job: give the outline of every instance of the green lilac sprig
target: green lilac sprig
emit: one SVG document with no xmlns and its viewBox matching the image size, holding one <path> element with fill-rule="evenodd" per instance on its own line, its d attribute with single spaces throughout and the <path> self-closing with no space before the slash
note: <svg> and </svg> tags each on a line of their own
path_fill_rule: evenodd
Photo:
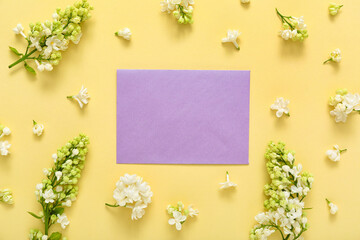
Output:
<svg viewBox="0 0 360 240">
<path fill-rule="evenodd" d="M 81 172 L 84 167 L 85 161 L 85 157 L 88 151 L 87 145 L 89 144 L 89 139 L 86 135 L 80 134 L 80 135 L 67 143 L 55 153 L 52 157 L 55 163 L 53 167 L 48 169 L 44 169 L 45 178 L 41 183 L 37 184 L 35 193 L 42 209 L 38 214 L 31 212 L 28 213 L 36 218 L 41 220 L 44 224 L 44 233 L 38 229 L 30 229 L 29 240 L 42 240 L 46 239 L 51 240 L 56 240 L 65 239 L 60 232 L 53 232 L 51 235 L 49 230 L 51 226 L 57 222 L 64 230 L 69 223 L 70 223 L 64 211 L 64 207 L 70 207 L 77 197 L 79 190 L 77 184 L 81 176 Z"/>
<path fill-rule="evenodd" d="M 337 14 L 339 10 L 343 7 L 343 5 L 334 3 L 330 3 L 329 6 L 328 11 L 329 9 L 329 14 L 333 16 Z"/>
<path fill-rule="evenodd" d="M 298 18 L 296 17 L 290 16 L 286 16 L 280 13 L 276 7 L 276 12 L 279 17 L 281 21 L 283 26 L 283 30 L 280 31 L 279 34 L 284 40 L 288 40 L 290 39 L 294 41 L 302 41 L 306 39 L 308 37 L 307 26 L 304 21 L 304 19 L 302 16 Z"/>
<path fill-rule="evenodd" d="M 76 1 L 73 6 L 68 6 L 65 10 L 57 9 L 53 16 L 53 22 L 47 21 L 43 23 L 38 22 L 29 24 L 30 30 L 27 36 L 24 32 L 24 29 L 20 23 L 13 29 L 14 33 L 23 36 L 27 42 L 27 46 L 25 52 L 20 52 L 13 47 L 9 47 L 12 52 L 20 58 L 8 66 L 10 69 L 20 63 L 24 63 L 25 69 L 31 73 L 36 74 L 35 70 L 28 64 L 28 61 L 33 61 L 36 63 L 38 71 L 51 71 L 54 65 L 58 64 L 62 57 L 61 51 L 65 51 L 67 49 L 70 42 L 78 44 L 82 35 L 81 24 L 90 18 L 91 14 L 90 11 L 94 9 L 86 0 Z"/>
<path fill-rule="evenodd" d="M 271 181 L 270 183 L 265 185 L 264 192 L 268 198 L 264 202 L 265 212 L 258 214 L 255 218 L 257 225 L 250 231 L 250 240 L 264 240 L 276 231 L 279 231 L 283 240 L 294 240 L 299 239 L 304 232 L 309 228 L 305 211 L 309 209 L 304 207 L 304 200 L 311 188 L 314 181 L 313 175 L 307 172 L 301 172 L 302 168 L 301 164 L 295 165 L 294 151 L 285 150 L 285 144 L 281 142 L 277 144 L 270 142 L 266 153 L 264 157 L 268 160 L 266 164 Z"/>
</svg>

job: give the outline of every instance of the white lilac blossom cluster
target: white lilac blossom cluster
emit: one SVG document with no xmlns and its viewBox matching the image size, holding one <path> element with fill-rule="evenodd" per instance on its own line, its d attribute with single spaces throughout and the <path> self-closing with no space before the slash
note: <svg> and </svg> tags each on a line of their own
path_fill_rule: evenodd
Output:
<svg viewBox="0 0 360 240">
<path fill-rule="evenodd" d="M 328 62 L 334 62 L 338 63 L 340 62 L 342 58 L 341 54 L 341 50 L 337 48 L 338 49 L 336 49 L 330 53 L 330 54 L 329 58 L 325 61 L 322 63 L 324 64 Z"/>
<path fill-rule="evenodd" d="M 89 139 L 86 135 L 80 134 L 80 135 L 67 143 L 54 154 L 52 156 L 55 164 L 52 168 L 44 169 L 45 178 L 41 183 L 37 184 L 35 193 L 38 201 L 42 205 L 42 210 L 37 214 L 29 212 L 32 216 L 38 219 L 41 219 L 44 224 L 44 233 L 37 229 L 32 229 L 30 232 L 29 239 L 33 240 L 56 239 L 61 240 L 62 234 L 54 231 L 50 236 L 49 229 L 56 222 L 60 224 L 63 229 L 70 223 L 64 211 L 64 207 L 70 207 L 77 197 L 79 189 L 77 185 L 78 181 L 81 176 L 81 172 L 84 167 L 85 161 L 85 157 L 88 151 L 87 146 L 89 143 Z"/>
<path fill-rule="evenodd" d="M 283 239 L 290 240 L 300 239 L 303 232 L 309 228 L 307 221 L 304 204 L 304 199 L 311 189 L 314 178 L 310 173 L 306 172 L 301 173 L 302 169 L 301 164 L 295 166 L 294 152 L 285 149 L 285 144 L 281 142 L 277 144 L 270 142 L 265 157 L 267 160 L 267 170 L 271 179 L 271 183 L 264 186 L 264 192 L 268 199 L 264 201 L 265 212 L 258 214 L 255 218 L 258 224 L 250 231 L 250 240 L 266 240 L 274 231 L 279 231 Z"/>
<path fill-rule="evenodd" d="M 14 203 L 12 192 L 10 189 L 2 189 L 4 190 L 0 190 L 0 202 L 2 202 L 10 205 Z"/>
<path fill-rule="evenodd" d="M 276 110 L 276 116 L 279 118 L 283 116 L 283 115 L 290 116 L 288 105 L 289 105 L 290 101 L 283 98 L 284 97 L 280 97 L 275 100 L 275 102 L 270 107 L 271 110 Z"/>
<path fill-rule="evenodd" d="M 228 30 L 227 33 L 227 37 L 223 38 L 222 41 L 224 43 L 233 43 L 233 44 L 237 50 L 240 50 L 240 48 L 237 42 L 237 39 L 240 35 L 242 33 L 237 30 Z"/>
<path fill-rule="evenodd" d="M 90 95 L 88 95 L 87 88 L 86 89 L 83 85 L 81 88 L 81 89 L 77 95 L 69 96 L 66 97 L 69 99 L 75 99 L 79 104 L 80 108 L 83 108 L 84 104 L 87 105 L 90 97 Z"/>
<path fill-rule="evenodd" d="M 10 146 L 11 148 L 11 144 L 6 140 L 4 141 L 0 141 L 0 155 L 5 156 L 6 156 L 10 153 L 9 150 Z M 0 139 L 11 134 L 11 130 L 7 127 L 0 124 Z"/>
<path fill-rule="evenodd" d="M 334 3 L 330 3 L 329 6 L 328 11 L 329 9 L 329 14 L 333 16 L 337 14 L 339 10 L 344 6 L 339 4 Z"/>
<path fill-rule="evenodd" d="M 230 181 L 229 176 L 228 170 L 226 173 L 226 182 L 220 183 L 221 187 L 220 185 L 220 189 L 225 189 L 235 187 L 238 185 Z"/>
<path fill-rule="evenodd" d="M 120 177 L 120 180 L 116 184 L 116 188 L 113 193 L 113 197 L 117 202 L 113 205 L 107 203 L 104 205 L 111 207 L 126 207 L 132 209 L 131 220 L 137 220 L 143 217 L 145 213 L 145 208 L 151 203 L 151 199 L 153 195 L 150 187 L 147 182 L 143 181 L 141 177 L 134 175 L 125 174 L 124 176 Z"/>
<path fill-rule="evenodd" d="M 334 109 L 330 111 L 330 115 L 334 117 L 335 117 L 335 122 L 341 122 L 345 123 L 349 114 L 353 113 L 351 112 L 356 112 L 360 113 L 360 95 L 357 93 L 353 94 L 348 92 L 347 89 L 340 89 L 336 91 L 336 95 L 331 97 L 330 96 L 329 105 L 333 107 L 334 107 Z"/>
<path fill-rule="evenodd" d="M 178 21 L 178 23 L 183 24 L 193 23 L 193 18 L 192 13 L 193 15 L 193 10 L 194 0 L 165 0 L 160 2 L 161 7 L 162 7 L 161 11 L 163 12 L 167 12 L 168 14 L 172 13 Z"/>
<path fill-rule="evenodd" d="M 193 217 L 197 216 L 199 213 L 200 212 L 196 209 L 194 209 L 192 205 L 189 205 L 187 209 L 186 210 L 184 204 L 180 201 L 179 201 L 176 206 L 168 205 L 167 210 L 168 213 L 171 217 L 168 222 L 171 225 L 175 225 L 176 228 L 179 232 L 182 228 L 182 224 L 187 220 L 188 216 Z"/>
<path fill-rule="evenodd" d="M 38 136 L 41 136 L 44 130 L 44 125 L 42 124 L 37 123 L 34 119 L 33 122 L 33 133 Z"/>
<path fill-rule="evenodd" d="M 126 28 L 122 29 L 118 30 L 120 31 L 115 32 L 115 36 L 118 36 L 124 38 L 126 40 L 130 40 L 131 38 L 131 34 L 132 36 L 131 30 L 129 28 Z"/>
<path fill-rule="evenodd" d="M 304 22 L 304 18 L 302 16 L 298 18 L 297 17 L 289 16 L 285 16 L 283 15 L 276 9 L 277 14 L 280 18 L 282 22 L 283 26 L 283 30 L 280 31 L 279 34 L 284 40 L 288 40 L 291 39 L 294 41 L 302 41 L 308 37 L 307 26 Z"/>
<path fill-rule="evenodd" d="M 29 26 L 30 30 L 27 35 L 24 33 L 24 29 L 20 23 L 12 30 L 16 33 L 24 37 L 28 44 L 24 53 L 22 53 L 10 46 L 10 50 L 20 58 L 8 67 L 11 68 L 24 61 L 24 67 L 30 72 L 35 74 L 35 70 L 28 65 L 28 60 L 34 60 L 39 71 L 50 71 L 53 69 L 53 65 L 57 65 L 61 59 L 61 51 L 65 51 L 67 49 L 70 42 L 78 44 L 82 36 L 81 25 L 84 21 L 88 20 L 91 16 L 90 12 L 93 8 L 86 0 L 77 1 L 73 6 L 68 6 L 64 11 L 58 8 L 52 16 L 54 21 L 46 21 L 43 23 L 38 22 L 34 24 L 32 22 Z"/>
</svg>

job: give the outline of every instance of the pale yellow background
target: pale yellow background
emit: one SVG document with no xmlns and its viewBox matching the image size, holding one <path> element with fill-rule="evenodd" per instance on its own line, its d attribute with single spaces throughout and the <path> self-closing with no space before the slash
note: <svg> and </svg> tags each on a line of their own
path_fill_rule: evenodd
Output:
<svg viewBox="0 0 360 240">
<path fill-rule="evenodd" d="M 269 140 L 284 140 L 289 148 L 295 150 L 297 161 L 315 175 L 314 187 L 306 200 L 306 207 L 314 207 L 308 215 L 311 228 L 304 234 L 306 239 L 352 240 L 360 238 L 360 228 L 357 220 L 360 213 L 359 196 L 360 115 L 352 114 L 346 124 L 336 124 L 329 114 L 327 99 L 340 86 L 360 93 L 359 48 L 360 33 L 358 29 L 360 18 L 360 3 L 356 0 L 344 0 L 345 7 L 337 17 L 330 17 L 327 9 L 329 1 L 267 0 L 253 0 L 249 6 L 241 5 L 239 0 L 196 0 L 194 17 L 195 23 L 191 26 L 178 25 L 173 18 L 160 12 L 159 0 L 103 0 L 91 1 L 95 8 L 92 19 L 84 24 L 83 37 L 79 45 L 72 45 L 63 55 L 63 61 L 50 73 L 40 73 L 35 78 L 20 66 L 10 70 L 6 66 L 17 58 L 8 50 L 8 44 L 22 50 L 26 43 L 10 30 L 19 22 L 24 24 L 49 19 L 55 8 L 71 4 L 73 0 L 54 0 L 10 1 L 0 0 L 0 35 L 0 122 L 11 128 L 11 156 L 0 158 L 0 188 L 12 187 L 16 203 L 13 207 L 0 204 L 0 240 L 26 239 L 29 229 L 43 225 L 25 212 L 40 210 L 34 194 L 35 185 L 43 179 L 42 168 L 52 166 L 51 154 L 81 131 L 88 134 L 91 140 L 86 166 L 80 182 L 80 192 L 77 202 L 66 211 L 72 224 L 62 233 L 71 240 L 129 239 L 140 240 L 224 240 L 248 239 L 248 233 L 254 224 L 254 216 L 263 210 L 263 185 L 268 181 L 263 154 Z M 215 69 L 251 70 L 250 151 L 250 166 L 236 166 L 116 165 L 116 72 L 117 68 L 132 69 Z M 105 202 L 113 203 L 112 194 L 116 180 L 125 173 L 135 173 L 142 176 L 151 186 L 154 193 L 153 202 L 140 221 L 131 221 L 129 209 L 109 209 L 104 206 Z M 285 14 L 305 17 L 310 36 L 303 44 L 283 41 L 276 35 L 282 26 L 275 13 L 276 6 Z M 166 205 L 179 200 L 193 204 L 200 209 L 199 218 L 188 220 L 180 233 L 167 223 Z M 275 98 L 281 96 L 290 99 L 291 118 L 278 119 L 269 109 Z M 88 88 L 91 98 L 89 105 L 81 110 L 76 102 L 69 101 L 64 96 L 77 93 L 83 83 Z M 240 40 L 241 51 L 236 51 L 232 44 L 221 44 L 221 40 L 226 34 L 227 29 L 239 29 L 242 33 Z M 349 148 L 338 164 L 325 159 L 325 151 L 334 144 Z M 239 184 L 235 191 L 220 191 L 218 183 L 224 181 L 226 169 L 231 173 L 231 179 Z M 343 61 L 339 64 L 321 64 L 335 47 L 343 51 Z M 114 31 L 127 26 L 133 31 L 133 39 L 129 42 L 114 36 Z M 45 124 L 45 134 L 39 138 L 32 134 L 32 119 Z M 337 216 L 330 216 L 324 197 L 334 201 L 340 207 Z"/>
</svg>

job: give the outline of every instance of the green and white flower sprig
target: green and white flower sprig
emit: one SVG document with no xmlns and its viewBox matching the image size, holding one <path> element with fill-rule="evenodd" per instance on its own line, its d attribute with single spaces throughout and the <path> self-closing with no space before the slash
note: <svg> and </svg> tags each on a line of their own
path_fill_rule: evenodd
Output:
<svg viewBox="0 0 360 240">
<path fill-rule="evenodd" d="M 356 112 L 360 113 L 360 94 L 356 93 L 354 94 L 348 93 L 347 89 L 340 89 L 336 91 L 336 95 L 332 97 L 330 97 L 329 104 L 330 106 L 334 107 L 334 109 L 330 111 L 330 115 L 334 117 L 335 117 L 335 121 L 336 123 L 341 122 L 345 123 L 349 114 Z"/>
<path fill-rule="evenodd" d="M 302 41 L 308 37 L 307 26 L 304 21 L 304 19 L 302 16 L 298 18 L 297 17 L 289 16 L 285 16 L 283 15 L 276 9 L 277 14 L 281 20 L 284 29 L 279 32 L 279 34 L 284 40 L 288 40 L 291 39 L 294 41 Z"/>
<path fill-rule="evenodd" d="M 328 10 L 329 8 L 329 14 L 333 16 L 337 14 L 339 10 L 344 6 L 339 4 L 334 3 L 330 3 Z"/>
<path fill-rule="evenodd" d="M 285 144 L 281 142 L 277 144 L 270 142 L 265 156 L 267 160 L 267 170 L 271 179 L 271 183 L 264 186 L 264 192 L 268 199 L 264 201 L 265 212 L 258 214 L 255 218 L 258 224 L 250 231 L 250 240 L 266 240 L 274 231 L 279 231 L 283 240 L 293 240 L 300 239 L 301 235 L 309 228 L 305 212 L 304 199 L 312 187 L 314 179 L 311 173 L 305 172 L 301 173 L 302 169 L 301 163 L 297 167 L 295 164 L 294 152 L 285 149 Z"/>
<path fill-rule="evenodd" d="M 78 181 L 81 176 L 81 172 L 84 167 L 85 161 L 85 157 L 88 151 L 87 145 L 89 144 L 89 139 L 86 135 L 80 134 L 80 135 L 67 143 L 54 154 L 52 156 L 55 164 L 52 168 L 44 169 L 45 178 L 41 183 L 37 184 L 35 193 L 37 197 L 37 201 L 41 204 L 42 210 L 37 214 L 30 212 L 29 213 L 34 217 L 41 220 L 44 224 L 44 232 L 37 229 L 31 229 L 29 236 L 29 240 L 42 240 L 46 239 L 51 240 L 60 240 L 63 235 L 59 232 L 54 232 L 50 234 L 49 230 L 51 226 L 57 222 L 64 230 L 69 223 L 70 223 L 64 211 L 64 207 L 70 207 L 77 197 L 79 189 L 77 185 Z"/>
<path fill-rule="evenodd" d="M 186 210 L 184 204 L 180 201 L 179 201 L 176 206 L 168 205 L 167 210 L 168 213 L 171 217 L 168 222 L 171 225 L 175 225 L 176 228 L 179 232 L 182 228 L 182 224 L 185 223 L 185 222 L 189 216 L 192 217 L 198 216 L 199 212 L 196 208 L 195 210 L 192 205 L 189 205 L 187 209 Z"/>
<path fill-rule="evenodd" d="M 85 0 L 77 1 L 73 6 L 68 6 L 65 10 L 57 9 L 53 16 L 53 22 L 47 21 L 43 23 L 38 22 L 34 24 L 32 23 L 29 25 L 30 29 L 27 36 L 24 32 L 24 29 L 20 23 L 12 30 L 17 34 L 23 36 L 27 42 L 27 47 L 24 53 L 19 52 L 16 48 L 10 47 L 10 50 L 20 58 L 9 66 L 9 69 L 23 62 L 26 70 L 36 75 L 35 71 L 28 63 L 29 60 L 34 60 L 39 71 L 50 71 L 53 69 L 53 65 L 57 65 L 61 59 L 61 51 L 65 51 L 67 49 L 70 42 L 78 44 L 82 36 L 81 25 L 84 21 L 88 20 L 91 16 L 90 11 L 94 8 Z"/>
<path fill-rule="evenodd" d="M 10 146 L 11 148 L 11 144 L 6 140 L 4 141 L 0 141 L 0 155 L 5 156 L 6 156 L 10 153 L 9 150 Z M 11 132 L 10 128 L 7 127 L 0 124 L 0 139 L 11 134 Z"/>
<path fill-rule="evenodd" d="M 4 190 L 0 190 L 0 202 L 1 202 L 11 205 L 14 203 L 12 192 L 10 189 L 2 189 Z"/>
<path fill-rule="evenodd" d="M 37 121 L 33 120 L 33 133 L 38 136 L 41 136 L 43 133 L 44 129 L 44 125 L 36 122 Z"/>
<path fill-rule="evenodd" d="M 143 217 L 145 213 L 145 208 L 151 203 L 151 199 L 153 195 L 150 187 L 147 182 L 143 181 L 141 177 L 134 175 L 125 174 L 124 176 L 120 177 L 120 180 L 116 183 L 116 187 L 113 193 L 113 197 L 116 202 L 114 205 L 106 203 L 105 205 L 111 207 L 124 207 L 132 209 L 132 213 L 131 218 L 133 220 L 137 220 Z"/>
<path fill-rule="evenodd" d="M 330 53 L 330 54 L 329 58 L 325 61 L 322 63 L 324 64 L 328 62 L 334 62 L 338 63 L 340 62 L 342 58 L 341 54 L 341 50 L 337 48 L 338 49 L 336 49 Z"/>
<path fill-rule="evenodd" d="M 165 0 L 161 2 L 160 3 L 161 7 L 162 7 L 161 11 L 163 12 L 167 12 L 169 15 L 171 12 L 178 21 L 178 23 L 183 24 L 193 23 L 193 10 L 194 0 Z"/>
</svg>

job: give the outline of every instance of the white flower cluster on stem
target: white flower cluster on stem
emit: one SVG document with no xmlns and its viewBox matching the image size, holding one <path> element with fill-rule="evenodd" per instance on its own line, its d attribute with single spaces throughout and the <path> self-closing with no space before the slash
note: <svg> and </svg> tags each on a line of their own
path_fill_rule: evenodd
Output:
<svg viewBox="0 0 360 240">
<path fill-rule="evenodd" d="M 334 117 L 335 118 L 335 122 L 341 122 L 345 123 L 349 114 L 353 113 L 351 112 L 356 112 L 360 113 L 360 94 L 356 93 L 354 94 L 350 93 L 345 89 L 340 89 L 336 91 L 336 95 L 332 97 L 330 97 L 329 104 L 330 106 L 334 107 L 334 109 L 330 111 L 330 115 Z"/>
<path fill-rule="evenodd" d="M 153 195 L 150 187 L 147 182 L 143 181 L 143 179 L 135 174 L 133 175 L 126 174 L 120 178 L 120 180 L 116 183 L 116 187 L 113 193 L 113 197 L 116 201 L 116 205 L 106 204 L 106 206 L 113 207 L 126 207 L 132 209 L 131 220 L 137 220 L 143 217 L 145 213 L 145 208 L 151 203 L 151 199 Z"/>
<path fill-rule="evenodd" d="M 285 144 L 280 142 L 277 144 L 270 142 L 265 156 L 267 160 L 267 170 L 271 179 L 271 183 L 265 185 L 264 189 L 265 195 L 269 197 L 264 203 L 266 211 L 259 214 L 254 218 L 258 224 L 250 231 L 250 240 L 266 240 L 274 231 L 279 231 L 283 239 L 290 240 L 301 239 L 301 234 L 308 229 L 307 219 L 304 212 L 306 209 L 303 201 L 312 187 L 314 179 L 310 173 L 306 172 L 301 173 L 302 169 L 301 163 L 296 166 L 293 152 L 285 149 Z"/>
<path fill-rule="evenodd" d="M 58 232 L 55 232 L 49 235 L 49 228 L 56 222 L 60 224 L 63 229 L 70 223 L 64 211 L 64 207 L 70 207 L 77 197 L 79 189 L 77 185 L 78 181 L 81 176 L 81 172 L 84 167 L 85 157 L 88 151 L 87 146 L 89 144 L 89 140 L 86 135 L 80 134 L 57 151 L 52 157 L 54 161 L 54 166 L 51 168 L 43 170 L 45 178 L 41 183 L 37 184 L 35 194 L 39 203 L 42 207 L 42 211 L 38 214 L 36 214 L 29 212 L 32 216 L 38 219 L 41 219 L 44 224 L 44 233 L 37 229 L 31 229 L 29 236 L 29 240 L 41 240 L 49 238 L 50 239 L 61 239 L 62 234 Z"/>
<path fill-rule="evenodd" d="M 81 89 L 77 95 L 69 96 L 66 97 L 69 99 L 75 99 L 79 104 L 80 108 L 83 108 L 84 105 L 88 104 L 90 96 L 88 93 L 87 88 L 86 89 L 83 85 L 81 88 Z"/>
<path fill-rule="evenodd" d="M 280 19 L 283 25 L 283 30 L 280 31 L 279 34 L 284 40 L 288 40 L 290 39 L 294 41 L 302 41 L 308 37 L 307 26 L 304 21 L 304 19 L 301 15 L 301 17 L 286 16 L 282 15 L 276 8 L 276 12 Z"/>
<path fill-rule="evenodd" d="M 178 23 L 183 24 L 193 23 L 193 18 L 192 13 L 193 15 L 193 10 L 194 0 L 165 0 L 160 2 L 161 7 L 162 7 L 161 11 L 163 12 L 172 13 L 178 21 Z"/>
<path fill-rule="evenodd" d="M 29 24 L 30 30 L 27 36 L 24 32 L 24 28 L 19 23 L 13 30 L 15 34 L 19 34 L 24 37 L 28 44 L 25 52 L 21 53 L 11 46 L 10 50 L 20 58 L 9 66 L 9 69 L 20 63 L 24 62 L 24 66 L 26 70 L 34 74 L 36 74 L 35 70 L 26 62 L 32 60 L 36 63 L 38 71 L 50 71 L 53 69 L 53 65 L 57 65 L 61 59 L 61 51 L 65 51 L 67 49 L 70 42 L 78 44 L 82 36 L 81 25 L 84 21 L 88 20 L 91 16 L 90 12 L 93 8 L 86 0 L 77 1 L 73 6 L 68 6 L 65 10 L 57 9 L 53 16 L 53 22 L 47 21 L 41 23 Z"/>
<path fill-rule="evenodd" d="M 175 225 L 176 228 L 179 232 L 182 228 L 182 224 L 188 219 L 188 216 L 193 217 L 197 216 L 199 213 L 200 212 L 196 209 L 194 209 L 192 205 L 189 205 L 187 209 L 186 210 L 184 204 L 180 201 L 179 201 L 176 206 L 168 205 L 167 210 L 168 213 L 171 217 L 168 222 L 171 225 Z"/>
<path fill-rule="evenodd" d="M 34 119 L 33 122 L 33 133 L 38 136 L 41 136 L 44 130 L 44 125 L 42 124 L 37 123 Z"/>
<path fill-rule="evenodd" d="M 0 141 L 0 155 L 5 156 L 6 156 L 10 153 L 9 150 L 10 146 L 11 148 L 11 144 L 6 140 L 4 141 Z M 11 134 L 11 132 L 10 128 L 7 127 L 0 124 L 0 139 Z"/>
</svg>

